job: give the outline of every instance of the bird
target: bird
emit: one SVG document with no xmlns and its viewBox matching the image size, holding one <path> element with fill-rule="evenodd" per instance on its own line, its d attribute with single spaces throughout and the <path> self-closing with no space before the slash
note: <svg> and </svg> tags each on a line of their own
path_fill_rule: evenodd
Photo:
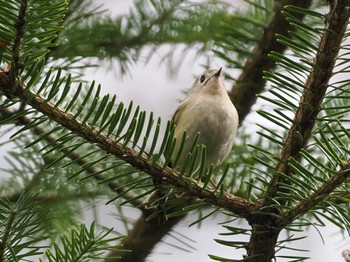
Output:
<svg viewBox="0 0 350 262">
<path fill-rule="evenodd" d="M 171 153 L 169 167 L 177 169 L 182 168 L 185 164 L 195 141 L 199 147 L 205 146 L 206 150 L 206 155 L 204 171 L 204 176 L 200 178 L 202 181 L 211 166 L 216 167 L 220 165 L 228 156 L 231 150 L 236 137 L 239 123 L 239 117 L 237 111 L 230 98 L 225 87 L 221 68 L 219 69 L 208 69 L 198 76 L 192 86 L 187 93 L 186 97 L 180 104 L 171 118 L 171 122 L 175 128 L 171 141 L 175 141 L 175 146 Z M 156 208 L 159 213 L 159 223 L 165 223 L 167 220 L 167 210 L 166 205 L 168 198 L 173 197 L 176 199 L 182 198 L 185 193 L 183 189 L 169 188 L 162 183 L 162 179 L 152 179 L 156 190 L 148 196 L 144 202 L 146 209 Z M 185 133 L 186 137 L 185 144 L 181 143 Z M 197 164 L 201 161 L 199 154 L 196 160 Z"/>
<path fill-rule="evenodd" d="M 174 137 L 176 140 L 175 147 L 170 160 L 170 165 L 176 161 L 178 168 L 184 165 L 189 153 L 198 133 L 199 137 L 197 143 L 200 146 L 205 145 L 206 151 L 206 162 L 205 166 L 206 170 L 212 165 L 215 167 L 220 165 L 228 156 L 234 143 L 237 133 L 239 122 L 239 117 L 237 111 L 230 98 L 225 87 L 222 68 L 216 69 L 211 68 L 206 70 L 200 75 L 196 79 L 192 86 L 189 90 L 186 97 L 180 104 L 173 115 L 171 122 L 175 126 Z M 186 141 L 179 156 L 178 153 L 184 132 L 186 132 Z M 196 162 L 200 161 L 200 155 Z"/>
</svg>

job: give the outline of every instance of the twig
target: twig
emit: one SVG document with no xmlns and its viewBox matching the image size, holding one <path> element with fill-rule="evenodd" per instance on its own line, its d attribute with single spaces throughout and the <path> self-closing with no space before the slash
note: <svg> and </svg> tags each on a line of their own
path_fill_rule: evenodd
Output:
<svg viewBox="0 0 350 262">
<path fill-rule="evenodd" d="M 285 0 L 283 1 L 276 1 L 275 13 L 270 22 L 265 29 L 262 38 L 252 51 L 252 57 L 246 61 L 242 72 L 229 94 L 236 107 L 241 123 L 249 113 L 257 98 L 257 94 L 261 93 L 264 89 L 266 81 L 263 77 L 264 71 L 272 71 L 276 66 L 273 60 L 267 56 L 273 51 L 280 53 L 284 53 L 286 46 L 278 42 L 277 43 L 276 34 L 287 36 L 289 31 L 294 30 L 286 20 L 282 13 L 281 13 L 286 5 L 292 5 L 304 8 L 310 7 L 312 0 Z M 296 14 L 296 17 L 303 21 L 304 15 Z"/>
<path fill-rule="evenodd" d="M 78 166 L 79 165 L 84 168 L 87 173 L 94 174 L 93 178 L 99 181 L 105 180 L 107 176 L 101 174 L 101 169 L 97 167 L 89 165 L 89 163 L 86 159 L 82 158 L 80 154 L 76 152 L 70 150 L 66 147 L 60 147 L 60 151 L 68 158 L 75 162 Z M 120 186 L 121 185 L 114 181 L 110 181 L 106 184 L 112 191 L 123 196 L 124 199 L 129 200 L 131 205 L 140 209 L 142 209 L 142 200 L 136 199 L 136 195 L 134 195 L 131 191 L 127 192 L 125 188 Z M 44 137 L 47 142 L 53 146 L 55 146 L 58 139 L 53 133 Z M 14 112 L 8 109 L 2 109 L 0 113 L 0 119 L 10 117 Z M 21 117 L 16 120 L 17 124 L 26 125 L 30 124 L 31 120 L 27 117 Z M 46 133 L 44 129 L 36 125 L 32 130 L 35 134 L 39 136 Z"/>
<path fill-rule="evenodd" d="M 15 26 L 16 32 L 14 42 L 12 48 L 12 63 L 13 61 L 12 69 L 10 72 L 10 76 L 14 82 L 22 66 L 20 60 L 20 48 L 23 36 L 24 36 L 24 29 L 26 21 L 26 14 L 28 6 L 28 1 L 26 0 L 22 0 L 21 3 L 18 15 L 18 20 L 17 18 Z"/>
<path fill-rule="evenodd" d="M 289 211 L 281 214 L 282 219 L 280 223 L 282 227 L 288 224 L 302 214 L 314 207 L 319 203 L 325 199 L 339 186 L 350 177 L 350 160 L 334 175 L 325 183 L 315 190 L 313 194 L 312 194 L 305 200 L 298 203 Z"/>
<path fill-rule="evenodd" d="M 332 5 L 326 20 L 324 34 L 321 38 L 316 56 L 313 63 L 313 70 L 308 77 L 302 96 L 291 127 L 285 140 L 283 149 L 282 149 L 279 163 L 277 164 L 276 171 L 271 180 L 268 188 L 264 204 L 268 203 L 270 198 L 274 197 L 279 189 L 278 184 L 281 180 L 279 173 L 290 174 L 291 170 L 287 163 L 291 157 L 300 162 L 300 151 L 307 146 L 311 133 L 316 121 L 316 118 L 321 109 L 321 104 L 328 87 L 328 82 L 332 76 L 335 63 L 344 35 L 350 15 L 350 10 L 344 1 L 337 1 Z"/>
<path fill-rule="evenodd" d="M 132 230 L 129 231 L 127 235 L 120 244 L 126 249 L 133 251 L 131 252 L 120 252 L 119 250 L 111 251 L 105 259 L 105 262 L 129 262 L 131 261 L 136 262 L 145 261 L 145 260 L 153 248 L 160 242 L 163 237 L 169 233 L 171 229 L 183 219 L 185 215 L 178 216 L 169 218 L 166 223 L 159 223 L 157 219 L 147 220 L 147 214 L 142 214 L 141 216 L 134 225 Z"/>
<path fill-rule="evenodd" d="M 169 168 L 165 168 L 161 165 L 154 165 L 153 161 L 144 156 L 139 157 L 137 152 L 131 148 L 125 147 L 120 143 L 115 143 L 115 141 L 98 132 L 87 124 L 82 124 L 78 119 L 74 119 L 74 115 L 63 110 L 50 102 L 48 102 L 41 96 L 36 95 L 32 90 L 25 89 L 19 83 L 13 93 L 9 89 L 13 83 L 7 81 L 8 77 L 1 77 L 1 74 L 7 74 L 4 72 L 0 72 L 0 89 L 6 94 L 15 96 L 56 122 L 90 142 L 95 144 L 105 151 L 128 163 L 139 170 L 144 172 L 156 179 L 160 179 L 163 181 L 185 190 L 191 196 L 200 198 L 209 203 L 225 209 L 244 217 L 251 212 L 254 205 L 245 199 L 236 196 L 226 192 L 219 197 L 213 188 L 208 187 L 203 190 L 203 183 L 194 180 L 188 181 L 189 178 L 181 177 L 175 172 Z M 191 190 L 188 186 L 189 181 L 191 184 Z"/>
</svg>

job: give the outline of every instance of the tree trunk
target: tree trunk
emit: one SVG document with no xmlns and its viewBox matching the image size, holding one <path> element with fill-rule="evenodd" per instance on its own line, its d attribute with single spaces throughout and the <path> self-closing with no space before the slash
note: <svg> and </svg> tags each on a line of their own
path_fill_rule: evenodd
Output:
<svg viewBox="0 0 350 262">
<path fill-rule="evenodd" d="M 272 228 L 269 224 L 252 224 L 252 232 L 249 243 L 247 249 L 248 261 L 253 262 L 271 262 L 275 255 L 275 249 L 277 242 L 278 237 L 281 230 L 276 228 L 276 229 Z"/>
<path fill-rule="evenodd" d="M 105 262 L 140 262 L 144 261 L 153 249 L 160 241 L 184 216 L 181 216 L 170 218 L 164 223 L 160 222 L 157 218 L 147 221 L 145 215 L 141 215 L 141 216 L 135 224 L 132 230 L 129 231 L 126 238 L 121 243 L 123 249 L 131 250 L 131 252 L 116 251 L 112 252 L 106 257 Z"/>
</svg>

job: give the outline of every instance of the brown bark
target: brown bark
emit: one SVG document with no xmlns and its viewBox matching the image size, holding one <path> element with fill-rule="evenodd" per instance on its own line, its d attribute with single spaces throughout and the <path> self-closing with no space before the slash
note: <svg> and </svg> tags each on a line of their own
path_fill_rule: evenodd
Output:
<svg viewBox="0 0 350 262">
<path fill-rule="evenodd" d="M 304 8 L 310 7 L 312 0 L 285 0 L 283 1 L 276 1 L 275 14 L 270 22 L 265 29 L 262 37 L 252 52 L 252 57 L 247 60 L 245 64 L 242 72 L 229 94 L 236 107 L 241 123 L 249 113 L 257 98 L 257 94 L 261 93 L 265 87 L 266 81 L 263 77 L 264 71 L 272 71 L 276 66 L 275 62 L 267 56 L 273 51 L 282 53 L 286 50 L 286 46 L 278 42 L 276 38 L 276 34 L 287 36 L 289 31 L 294 30 L 286 20 L 281 12 L 283 11 L 286 5 L 292 5 Z M 304 15 L 299 14 L 295 16 L 303 21 Z"/>
<path fill-rule="evenodd" d="M 329 81 L 332 77 L 335 64 L 346 29 L 350 14 L 349 9 L 344 1 L 340 1 L 333 4 L 326 18 L 325 32 L 321 38 L 319 45 L 317 54 L 313 62 L 313 68 L 306 81 L 304 90 L 300 100 L 299 105 L 294 118 L 293 123 L 284 142 L 284 146 L 281 153 L 280 160 L 276 168 L 276 172 L 271 181 L 267 194 L 267 198 L 274 197 L 278 189 L 277 184 L 282 177 L 277 173 L 289 174 L 291 171 L 288 165 L 288 159 L 293 158 L 300 162 L 300 151 L 307 146 L 313 128 L 316 122 L 316 118 L 321 109 L 321 105 L 325 94 L 327 90 Z"/>
<path fill-rule="evenodd" d="M 144 261 L 149 255 L 151 250 L 160 242 L 163 237 L 169 233 L 170 229 L 174 227 L 184 216 L 174 217 L 167 220 L 166 224 L 162 223 L 159 223 L 158 219 L 153 219 L 149 221 L 146 220 L 146 216 L 143 214 L 137 221 L 134 225 L 132 230 L 129 231 L 125 239 L 121 243 L 122 247 L 128 250 L 131 250 L 131 252 L 121 252 L 117 251 L 109 253 L 104 262 L 110 262 L 114 261 L 123 262 L 129 262 Z"/>
<path fill-rule="evenodd" d="M 280 231 L 280 229 L 276 229 L 271 227 L 263 221 L 252 226 L 252 232 L 249 243 L 247 247 L 247 257 L 248 261 L 261 262 L 271 262 L 275 256 L 275 249 Z"/>
<path fill-rule="evenodd" d="M 280 191 L 285 190 L 279 187 L 280 182 L 287 183 L 280 174 L 291 175 L 291 170 L 288 164 L 288 159 L 293 158 L 300 162 L 300 151 L 307 146 L 313 128 L 316 122 L 316 118 L 321 109 L 321 104 L 328 87 L 328 83 L 333 74 L 334 65 L 342 42 L 350 15 L 350 7 L 343 1 L 336 1 L 331 4 L 329 13 L 326 17 L 326 23 L 324 33 L 321 38 L 317 54 L 313 62 L 314 66 L 306 82 L 304 91 L 302 96 L 291 128 L 287 135 L 275 173 L 270 182 L 265 199 L 262 205 L 262 209 L 264 213 L 254 213 L 250 216 L 247 219 L 252 227 L 252 234 L 247 248 L 249 261 L 264 262 L 269 262 L 274 258 L 276 243 L 279 233 L 283 227 L 287 225 L 300 215 L 305 213 L 321 201 L 350 176 L 349 168 L 349 164 L 345 165 L 342 169 L 329 180 L 329 183 L 323 185 L 317 190 L 309 198 L 295 206 L 290 212 L 283 214 L 278 207 L 270 208 L 271 204 L 275 206 L 278 204 L 273 199 Z M 280 202 L 281 207 L 286 204 L 285 200 Z M 293 194 L 293 192 L 285 192 L 288 194 Z"/>
</svg>

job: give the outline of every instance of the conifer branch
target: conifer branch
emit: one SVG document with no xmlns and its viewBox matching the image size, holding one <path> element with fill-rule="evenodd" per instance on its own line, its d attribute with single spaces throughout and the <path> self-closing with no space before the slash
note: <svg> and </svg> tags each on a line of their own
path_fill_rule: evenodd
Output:
<svg viewBox="0 0 350 262">
<path fill-rule="evenodd" d="M 318 204 L 324 200 L 329 197 L 329 196 L 334 190 L 345 182 L 350 176 L 350 160 L 335 174 L 325 183 L 323 184 L 317 189 L 305 200 L 298 203 L 291 209 L 287 212 L 281 214 L 281 223 L 280 223 L 282 227 L 289 224 L 299 216 L 312 209 Z M 332 202 L 334 201 L 329 201 Z"/>
<path fill-rule="evenodd" d="M 288 165 L 288 159 L 293 158 L 299 162 L 301 158 L 300 153 L 307 145 L 318 114 L 322 108 L 321 105 L 325 94 L 327 90 L 329 81 L 333 74 L 334 67 L 347 26 L 350 14 L 349 6 L 344 1 L 340 1 L 333 4 L 326 18 L 326 23 L 324 33 L 320 41 L 317 54 L 313 62 L 313 70 L 308 77 L 306 81 L 304 90 L 302 95 L 291 127 L 285 140 L 278 165 L 270 183 L 265 201 L 275 196 L 278 190 L 278 183 L 281 182 L 281 176 L 278 174 L 282 173 L 287 175 L 291 173 L 291 169 Z"/>
<path fill-rule="evenodd" d="M 281 1 L 275 1 L 276 4 L 275 9 L 275 13 L 270 22 L 265 29 L 262 37 L 252 52 L 252 57 L 247 60 L 240 75 L 229 94 L 237 110 L 240 117 L 241 124 L 245 118 L 249 113 L 257 98 L 257 94 L 261 93 L 264 89 L 266 81 L 263 77 L 264 71 L 272 71 L 276 66 L 275 62 L 267 56 L 273 51 L 282 53 L 286 50 L 286 46 L 278 42 L 276 38 L 276 34 L 287 36 L 289 31 L 294 30 L 286 20 L 282 13 L 286 5 L 292 5 L 304 8 L 310 7 L 312 0 L 285 0 Z M 303 21 L 304 15 L 298 13 L 296 17 Z"/>
<path fill-rule="evenodd" d="M 9 247 L 10 235 L 11 231 L 12 228 L 16 218 L 17 212 L 13 210 L 12 209 L 9 217 L 8 217 L 5 225 L 2 225 L 2 236 L 0 240 L 0 261 L 6 261 L 6 251 Z"/>
<path fill-rule="evenodd" d="M 163 237 L 169 234 L 170 230 L 183 219 L 185 215 L 173 217 L 169 218 L 166 223 L 159 223 L 158 219 L 147 220 L 147 214 L 142 214 L 136 222 L 133 227 L 128 233 L 126 237 L 120 243 L 125 249 L 133 251 L 131 252 L 121 252 L 118 250 L 113 251 L 109 253 L 104 262 L 127 262 L 131 261 L 138 262 L 144 261 L 149 255 L 156 245 L 161 241 Z"/>
<path fill-rule="evenodd" d="M 256 211 L 261 207 L 268 207 L 281 190 L 279 182 L 285 182 L 279 174 L 289 175 L 292 171 L 288 164 L 288 160 L 292 158 L 299 162 L 301 158 L 300 151 L 307 146 L 318 114 L 321 109 L 321 103 L 326 92 L 349 17 L 348 1 L 329 1 L 331 6 L 326 22 L 326 29 L 321 39 L 317 54 L 313 62 L 314 67 L 308 78 L 291 128 L 284 143 L 280 156 L 280 160 L 268 188 L 266 197 L 263 202 L 256 204 L 250 202 L 243 198 L 225 192 L 220 194 L 210 187 L 204 187 L 203 183 L 181 176 L 169 168 L 158 165 L 153 160 L 139 154 L 134 150 L 116 142 L 87 124 L 83 124 L 70 113 L 61 109 L 25 87 L 18 77 L 21 67 L 19 53 L 13 52 L 13 67 L 9 72 L 0 72 L 0 89 L 2 93 L 11 98 L 18 98 L 22 103 L 26 103 L 54 121 L 91 143 L 95 144 L 105 151 L 128 163 L 135 168 L 148 174 L 153 178 L 182 189 L 186 195 L 200 198 L 209 203 L 227 210 L 246 218 L 252 227 L 250 243 L 247 247 L 249 261 L 271 261 L 275 254 L 276 245 L 279 233 L 282 228 L 323 201 L 332 199 L 331 193 L 350 177 L 350 162 L 345 163 L 326 183 L 311 191 L 310 196 L 294 205 L 290 210 L 284 212 L 279 209 L 266 208 Z M 272 71 L 276 64 L 268 58 L 268 54 L 272 51 L 283 53 L 286 47 L 276 41 L 276 34 L 285 35 L 292 29 L 281 13 L 285 5 L 294 5 L 305 8 L 310 6 L 311 0 L 285 0 L 276 2 L 275 14 L 270 23 L 265 29 L 262 39 L 254 49 L 252 58 L 247 61 L 240 77 L 230 94 L 236 105 L 242 122 L 256 100 L 256 94 L 264 90 L 265 81 L 262 77 L 264 70 Z M 141 216 L 122 243 L 124 247 L 133 251 L 124 255 L 112 251 L 111 256 L 120 255 L 121 259 L 117 260 L 108 256 L 105 261 L 144 261 L 154 247 L 184 216 L 170 218 L 165 224 L 158 224 L 157 219 L 147 220 L 148 213 L 153 211 L 143 209 Z M 74 160 L 83 161 L 79 163 L 82 167 L 90 166 L 85 170 L 93 174 L 100 174 L 100 169 L 87 165 L 78 154 L 67 150 L 61 152 Z M 112 182 L 108 185 L 113 191 L 117 186 L 117 193 L 122 194 L 129 199 L 137 199 L 132 195 L 124 194 L 125 190 Z M 53 136 L 47 136 L 48 142 L 54 144 L 57 139 Z M 37 130 L 34 126 L 33 131 L 43 135 L 46 130 Z M 136 208 L 142 203 L 139 199 L 132 203 Z M 16 26 L 17 32 L 16 36 L 20 36 L 20 26 Z M 95 179 L 100 180 L 105 178 L 97 175 Z M 0 111 L 0 118 L 7 116 Z M 0 239 L 0 255 L 3 243 Z M 298 18 L 303 20 L 303 15 L 299 13 Z M 105 50 L 115 47 L 106 45 Z M 151 30 L 152 25 L 144 28 Z M 27 118 L 21 117 L 19 121 Z"/>
<path fill-rule="evenodd" d="M 75 151 L 72 151 L 65 147 L 60 147 L 59 149 L 61 153 L 78 165 L 85 169 L 89 174 L 94 174 L 93 178 L 98 181 L 104 181 L 108 176 L 103 175 L 100 168 L 94 166 L 88 165 L 90 163 L 86 159 L 82 158 L 80 154 Z M 111 191 L 123 196 L 124 199 L 129 201 L 128 203 L 137 208 L 142 209 L 142 204 L 143 202 L 136 198 L 136 196 L 130 191 L 127 192 L 125 188 L 120 186 L 121 185 L 113 181 L 108 181 L 107 185 Z M 45 141 L 54 147 L 57 144 L 58 138 L 53 134 L 45 136 Z M 31 120 L 27 117 L 23 117 L 17 118 L 16 123 L 24 126 L 30 124 Z M 4 109 L 0 111 L 0 119 L 9 117 L 15 113 L 8 109 Z M 46 133 L 44 129 L 39 126 L 35 126 L 31 131 L 38 136 L 42 135 Z"/>
<path fill-rule="evenodd" d="M 211 50 L 213 39 L 213 34 L 217 32 L 218 28 L 216 25 L 228 15 L 228 5 L 220 1 L 206 1 L 203 3 L 196 3 L 192 1 L 184 0 L 165 0 L 159 1 L 139 0 L 135 2 L 135 9 L 130 9 L 129 13 L 115 18 L 101 19 L 97 21 L 93 20 L 85 25 L 79 24 L 75 24 L 69 28 L 64 34 L 66 41 L 53 51 L 50 55 L 55 58 L 66 58 L 70 59 L 81 56 L 84 57 L 96 57 L 102 59 L 110 58 L 115 60 L 120 66 L 121 73 L 126 73 L 130 64 L 139 60 L 141 52 L 145 46 L 155 48 L 148 55 L 147 60 L 151 57 L 156 48 L 164 44 L 177 45 L 183 44 L 187 46 L 191 46 L 198 45 L 196 49 L 198 54 Z M 169 51 L 164 57 L 172 57 L 173 51 Z M 198 25 L 199 30 L 193 30 L 193 25 Z M 84 37 L 84 41 L 80 40 Z"/>
<path fill-rule="evenodd" d="M 213 188 L 207 187 L 203 190 L 204 184 L 194 180 L 188 181 L 188 178 L 182 177 L 167 167 L 165 168 L 161 165 L 154 165 L 152 159 L 149 159 L 144 156 L 139 157 L 138 152 L 119 143 L 116 143 L 111 139 L 93 129 L 87 124 L 82 124 L 79 120 L 74 119 L 74 115 L 61 109 L 50 102 L 48 102 L 41 96 L 34 94 L 30 89 L 25 89 L 23 85 L 18 84 L 15 90 L 11 92 L 10 86 L 14 84 L 10 82 L 6 72 L 0 72 L 0 88 L 7 96 L 15 96 L 51 119 L 90 142 L 95 144 L 105 151 L 128 163 L 139 170 L 144 172 L 156 179 L 183 189 L 191 196 L 200 198 L 209 203 L 223 208 L 241 216 L 244 216 L 250 213 L 254 205 L 243 198 L 227 193 L 220 195 Z M 191 182 L 191 188 L 187 185 Z"/>
<path fill-rule="evenodd" d="M 25 21 L 28 5 L 28 1 L 26 0 L 22 0 L 20 6 L 20 8 L 18 14 L 18 18 L 16 21 L 15 27 L 16 31 L 14 42 L 12 48 L 13 71 L 12 69 L 10 75 L 13 80 L 15 80 L 22 66 L 21 67 L 20 54 L 20 48 L 23 36 L 24 36 L 24 30 L 26 19 Z"/>
</svg>

